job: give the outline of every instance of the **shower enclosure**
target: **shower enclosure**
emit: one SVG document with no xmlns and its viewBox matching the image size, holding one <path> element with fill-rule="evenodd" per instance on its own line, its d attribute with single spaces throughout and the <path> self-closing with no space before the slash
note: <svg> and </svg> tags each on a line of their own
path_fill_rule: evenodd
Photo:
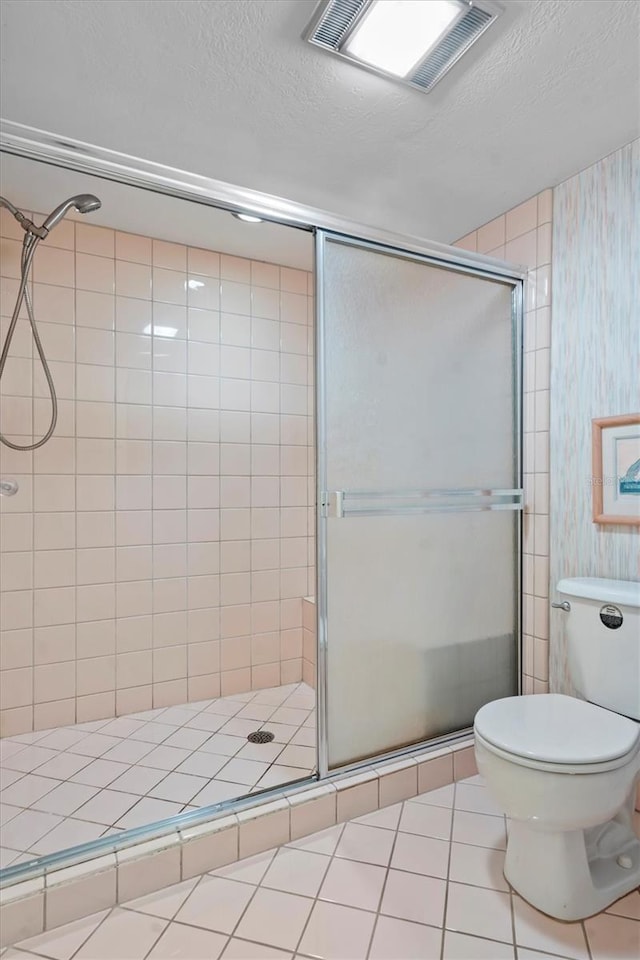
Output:
<svg viewBox="0 0 640 960">
<path fill-rule="evenodd" d="M 30 185 L 35 195 L 18 198 L 28 211 L 45 209 L 47 197 L 94 191 L 104 204 L 91 228 L 84 219 L 56 229 L 56 245 L 35 270 L 32 294 L 61 407 L 55 435 L 36 453 L 0 450 L 2 482 L 18 481 L 18 493 L 0 499 L 3 526 L 2 643 L 4 802 L 17 808 L 4 836 L 24 835 L 34 812 L 46 833 L 8 860 L 7 882 L 112 850 L 215 816 L 252 796 L 286 796 L 290 782 L 311 783 L 340 771 L 461 737 L 483 702 L 518 691 L 520 635 L 520 431 L 522 274 L 518 269 L 448 247 L 366 229 L 309 209 L 140 161 L 64 147 L 46 135 L 30 146 L 7 130 L 7 178 Z M 22 447 L 44 423 L 46 392 L 24 330 L 14 339 L 13 371 L 3 386 L 3 432 Z M 309 624 L 309 594 L 317 598 L 317 650 L 302 644 L 303 608 Z M 252 254 L 232 249 L 237 229 L 266 231 Z M 14 237 L 4 235 L 11 262 L 2 275 L 5 294 L 16 288 Z M 229 212 L 254 213 L 264 224 L 238 225 Z M 12 163 L 38 168 L 22 181 Z M 101 811 L 130 803 L 108 822 Z M 31 804 L 17 800 L 44 790 Z"/>
</svg>

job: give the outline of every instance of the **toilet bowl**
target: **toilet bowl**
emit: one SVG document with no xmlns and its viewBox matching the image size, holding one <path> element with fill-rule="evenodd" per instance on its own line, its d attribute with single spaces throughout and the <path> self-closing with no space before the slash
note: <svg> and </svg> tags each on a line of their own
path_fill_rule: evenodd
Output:
<svg viewBox="0 0 640 960">
<path fill-rule="evenodd" d="M 498 700 L 483 707 L 475 718 L 476 763 L 494 800 L 511 819 L 504 872 L 507 880 L 531 905 L 561 920 L 578 920 L 598 912 L 640 884 L 640 843 L 633 831 L 633 811 L 636 783 L 640 775 L 640 724 L 589 703 L 561 695 L 550 694 Z"/>
<path fill-rule="evenodd" d="M 640 842 L 632 827 L 637 783 L 640 779 L 640 583 L 590 578 L 560 580 L 556 589 L 568 599 L 560 604 L 571 683 L 577 695 L 545 694 L 507 698 L 484 705 L 477 713 L 474 726 L 477 765 L 494 800 L 511 819 L 504 870 L 507 880 L 525 900 L 549 915 L 567 921 L 585 918 L 602 910 L 640 884 Z"/>
</svg>

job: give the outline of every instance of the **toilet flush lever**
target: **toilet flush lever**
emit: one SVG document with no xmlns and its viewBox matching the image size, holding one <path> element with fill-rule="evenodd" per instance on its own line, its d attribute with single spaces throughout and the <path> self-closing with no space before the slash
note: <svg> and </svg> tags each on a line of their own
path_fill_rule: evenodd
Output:
<svg viewBox="0 0 640 960">
<path fill-rule="evenodd" d="M 567 601 L 558 602 L 553 600 L 551 603 L 551 607 L 563 610 L 565 612 L 569 612 L 571 609 L 571 604 Z"/>
</svg>

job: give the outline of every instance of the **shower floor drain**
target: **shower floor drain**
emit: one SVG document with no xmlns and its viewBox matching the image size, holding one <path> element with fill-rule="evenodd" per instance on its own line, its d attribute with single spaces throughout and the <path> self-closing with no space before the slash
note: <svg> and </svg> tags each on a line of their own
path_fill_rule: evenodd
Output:
<svg viewBox="0 0 640 960">
<path fill-rule="evenodd" d="M 251 733 L 247 736 L 247 740 L 252 743 L 261 744 L 272 742 L 274 739 L 274 733 L 266 730 L 258 730 Z"/>
</svg>

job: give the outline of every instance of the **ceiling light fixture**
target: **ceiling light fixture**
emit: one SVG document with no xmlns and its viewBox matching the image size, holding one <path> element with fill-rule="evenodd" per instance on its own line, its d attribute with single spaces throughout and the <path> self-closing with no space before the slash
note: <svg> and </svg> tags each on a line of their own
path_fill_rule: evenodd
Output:
<svg viewBox="0 0 640 960">
<path fill-rule="evenodd" d="M 311 43 L 374 72 L 392 77 L 424 91 L 430 90 L 498 16 L 502 9 L 491 0 L 380 0 L 322 0 L 304 36 Z"/>
<path fill-rule="evenodd" d="M 463 14 L 463 6 L 455 0 L 378 0 L 369 6 L 346 41 L 344 48 L 346 53 L 363 62 L 399 77 L 405 77 L 436 43 L 447 28 Z"/>
<path fill-rule="evenodd" d="M 233 211 L 232 215 L 239 220 L 250 223 L 259 223 L 263 222 L 263 219 L 259 217 L 242 213 L 234 212 Z"/>
</svg>

